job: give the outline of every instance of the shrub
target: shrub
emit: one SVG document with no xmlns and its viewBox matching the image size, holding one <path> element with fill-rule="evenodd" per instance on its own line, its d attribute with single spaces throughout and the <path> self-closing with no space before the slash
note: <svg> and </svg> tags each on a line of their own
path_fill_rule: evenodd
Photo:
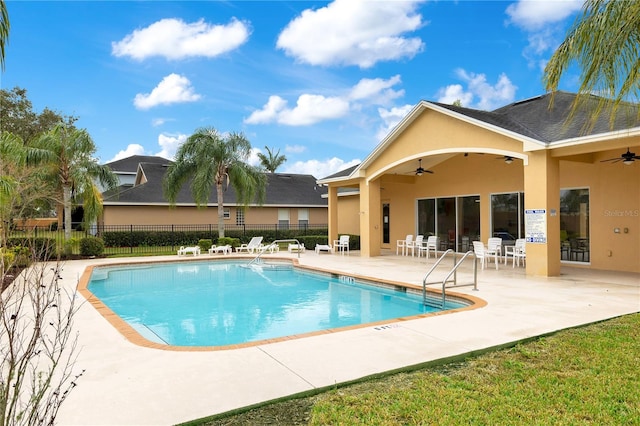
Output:
<svg viewBox="0 0 640 426">
<path fill-rule="evenodd" d="M 80 240 L 80 254 L 83 256 L 100 256 L 104 251 L 105 246 L 103 241 L 101 238 L 93 237 L 85 237 Z"/>
<path fill-rule="evenodd" d="M 212 247 L 213 243 L 211 239 L 201 239 L 198 241 L 198 245 L 203 252 L 207 251 Z"/>
<path fill-rule="evenodd" d="M 11 250 L 6 249 L 4 248 L 0 248 L 0 255 L 2 262 L 3 266 L 2 270 L 5 271 L 9 269 L 10 267 L 14 265 L 15 259 L 15 253 Z"/>
<path fill-rule="evenodd" d="M 218 239 L 217 245 L 221 246 L 226 245 L 230 245 L 234 248 L 235 248 L 241 245 L 240 240 L 239 238 L 225 237 L 223 237 Z"/>
<path fill-rule="evenodd" d="M 35 259 L 38 260 L 50 260 L 57 257 L 56 240 L 52 238 L 41 237 L 31 238 L 12 237 L 7 240 L 7 247 L 11 248 L 19 246 L 28 248 L 32 252 Z"/>
</svg>

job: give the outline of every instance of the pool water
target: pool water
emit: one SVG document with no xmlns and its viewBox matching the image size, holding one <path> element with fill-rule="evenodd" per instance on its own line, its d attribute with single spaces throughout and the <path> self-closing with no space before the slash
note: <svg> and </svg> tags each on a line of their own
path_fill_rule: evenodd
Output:
<svg viewBox="0 0 640 426">
<path fill-rule="evenodd" d="M 93 270 L 88 289 L 113 311 L 145 338 L 156 343 L 179 346 L 220 346 L 250 342 L 417 315 L 442 310 L 422 304 L 422 295 L 355 282 L 352 278 L 306 271 L 288 264 L 272 265 L 250 265 L 235 262 L 185 262 L 139 266 L 99 267 Z M 445 309 L 453 309 L 465 305 L 449 301 Z"/>
</svg>

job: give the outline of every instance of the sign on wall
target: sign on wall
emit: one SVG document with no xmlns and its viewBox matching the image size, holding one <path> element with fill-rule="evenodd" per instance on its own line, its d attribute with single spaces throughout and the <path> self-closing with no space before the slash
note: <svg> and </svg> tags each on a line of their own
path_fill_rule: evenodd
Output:
<svg viewBox="0 0 640 426">
<path fill-rule="evenodd" d="M 525 234 L 526 242 L 531 243 L 541 243 L 546 244 L 547 240 L 547 228 L 546 209 L 525 209 Z"/>
</svg>

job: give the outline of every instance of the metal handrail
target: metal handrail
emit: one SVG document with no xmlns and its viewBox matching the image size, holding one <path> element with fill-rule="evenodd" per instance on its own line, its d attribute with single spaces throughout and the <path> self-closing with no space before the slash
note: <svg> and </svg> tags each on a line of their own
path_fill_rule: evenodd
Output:
<svg viewBox="0 0 640 426">
<path fill-rule="evenodd" d="M 457 269 L 469 255 L 475 255 L 473 251 L 467 251 L 459 261 L 457 259 L 457 253 L 451 249 L 447 249 L 442 255 L 434 264 L 424 277 L 422 282 L 423 292 L 423 304 L 426 304 L 426 286 L 432 284 L 437 284 L 441 281 L 427 282 L 427 280 L 430 275 L 439 265 L 448 253 L 454 253 L 453 259 L 454 265 L 442 281 L 442 307 L 444 308 L 446 301 L 446 290 L 445 292 L 447 282 L 453 282 L 455 286 L 459 287 L 473 285 L 475 290 L 477 290 L 477 259 L 474 259 L 474 278 L 473 283 L 463 284 L 457 284 Z M 453 274 L 453 280 L 450 279 Z"/>
<path fill-rule="evenodd" d="M 275 240 L 267 245 L 263 247 L 263 248 L 258 254 L 258 255 L 249 262 L 248 265 L 250 265 L 254 263 L 271 247 L 281 242 L 296 242 L 300 247 L 301 243 L 296 239 L 282 239 L 280 240 Z M 298 258 L 300 258 L 300 254 L 301 250 L 298 250 Z"/>
</svg>

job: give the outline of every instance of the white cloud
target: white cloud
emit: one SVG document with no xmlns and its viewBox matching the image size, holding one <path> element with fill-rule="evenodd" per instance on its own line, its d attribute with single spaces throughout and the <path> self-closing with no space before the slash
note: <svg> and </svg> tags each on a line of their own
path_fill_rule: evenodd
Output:
<svg viewBox="0 0 640 426">
<path fill-rule="evenodd" d="M 283 167 L 283 173 L 308 174 L 320 179 L 352 166 L 359 164 L 362 160 L 354 159 L 346 162 L 343 160 L 335 157 L 322 161 L 317 160 L 299 161 Z"/>
<path fill-rule="evenodd" d="M 201 96 L 195 93 L 190 81 L 186 77 L 173 73 L 164 78 L 149 94 L 137 94 L 134 99 L 134 104 L 137 109 L 148 109 L 160 105 L 167 105 L 176 103 L 193 102 L 199 100 Z"/>
<path fill-rule="evenodd" d="M 162 19 L 142 29 L 138 29 L 117 42 L 112 42 L 112 54 L 117 57 L 128 56 L 137 60 L 142 60 L 155 56 L 161 56 L 171 60 L 176 60 L 191 57 L 214 57 L 235 49 L 247 41 L 250 33 L 249 24 L 233 19 L 227 25 L 214 25 L 206 23 L 202 19 L 193 23 L 187 23 L 178 19 Z"/>
<path fill-rule="evenodd" d="M 174 158 L 177 150 L 181 144 L 185 142 L 189 135 L 181 134 L 171 134 L 161 133 L 158 137 L 158 143 L 161 149 L 158 153 L 154 154 L 163 158 L 172 159 Z"/>
<path fill-rule="evenodd" d="M 347 114 L 349 110 L 349 103 L 338 97 L 327 97 L 320 95 L 303 94 L 299 96 L 295 108 L 287 108 L 287 101 L 277 96 L 270 96 L 269 100 L 261 110 L 254 111 L 244 122 L 248 124 L 264 124 L 274 122 L 281 124 L 292 126 L 297 126 L 310 125 L 325 120 L 338 118 Z"/>
<path fill-rule="evenodd" d="M 373 105 L 388 105 L 395 99 L 404 96 L 404 90 L 395 90 L 391 87 L 401 83 L 401 75 L 396 75 L 386 80 L 381 78 L 371 79 L 362 79 L 354 86 L 348 90 L 344 90 L 344 94 L 340 96 L 326 96 L 319 94 L 303 94 L 298 97 L 295 108 L 288 108 L 288 101 L 276 95 L 270 96 L 266 104 L 259 110 L 254 111 L 244 120 L 244 124 L 262 124 L 275 123 L 292 126 L 299 126 L 315 124 L 321 121 L 344 117 L 351 109 L 358 110 L 361 106 L 353 102 L 358 102 Z"/>
<path fill-rule="evenodd" d="M 298 154 L 303 152 L 306 151 L 306 147 L 301 145 L 286 145 L 285 148 L 285 152 L 287 153 Z"/>
<path fill-rule="evenodd" d="M 457 77 L 465 82 L 467 86 L 466 90 L 459 84 L 450 85 L 440 89 L 438 92 L 438 101 L 444 103 L 452 103 L 456 100 L 459 99 L 464 107 L 486 110 L 491 110 L 509 103 L 513 102 L 517 88 L 503 72 L 499 77 L 495 85 L 488 84 L 486 74 L 477 74 L 468 72 L 463 69 L 457 69 L 456 72 Z"/>
<path fill-rule="evenodd" d="M 367 100 L 373 104 L 382 105 L 386 105 L 395 99 L 404 96 L 404 90 L 394 90 L 391 88 L 397 84 L 401 83 L 401 79 L 400 75 L 396 75 L 386 80 L 380 78 L 372 79 L 363 78 L 353 87 L 348 97 L 353 100 Z"/>
<path fill-rule="evenodd" d="M 579 11 L 584 3 L 584 0 L 521 0 L 508 6 L 505 13 L 510 17 L 510 22 L 528 31 L 537 30 L 549 24 L 553 24 L 565 20 L 566 18 Z"/>
<path fill-rule="evenodd" d="M 380 117 L 383 121 L 383 126 L 381 126 L 376 134 L 377 141 L 383 140 L 396 125 L 411 111 L 414 106 L 408 104 L 401 107 L 396 107 L 389 109 L 379 108 L 378 111 Z"/>
<path fill-rule="evenodd" d="M 262 152 L 262 150 L 258 148 L 251 148 L 251 149 L 247 163 L 255 167 L 259 166 L 261 164 L 259 159 L 258 154 Z"/>
<path fill-rule="evenodd" d="M 136 155 L 145 155 L 145 150 L 143 146 L 138 144 L 130 144 L 123 150 L 121 150 L 110 160 L 106 162 L 108 163 Z"/>
<path fill-rule="evenodd" d="M 422 16 L 416 12 L 417 5 L 423 0 L 397 2 L 392 1 L 342 0 L 336 0 L 326 6 L 315 10 L 309 9 L 302 12 L 300 16 L 291 21 L 278 37 L 277 47 L 299 61 L 313 65 L 356 65 L 362 68 L 369 68 L 381 61 L 387 61 L 413 57 L 425 47 L 423 41 L 417 37 L 410 38 L 403 35 L 419 29 L 423 25 Z"/>
<path fill-rule="evenodd" d="M 449 104 L 452 104 L 456 101 L 460 101 L 461 105 L 465 107 L 469 107 L 472 103 L 473 99 L 473 95 L 470 91 L 465 91 L 462 85 L 458 84 L 453 84 L 440 89 L 439 90 L 437 96 L 437 102 Z"/>
</svg>

